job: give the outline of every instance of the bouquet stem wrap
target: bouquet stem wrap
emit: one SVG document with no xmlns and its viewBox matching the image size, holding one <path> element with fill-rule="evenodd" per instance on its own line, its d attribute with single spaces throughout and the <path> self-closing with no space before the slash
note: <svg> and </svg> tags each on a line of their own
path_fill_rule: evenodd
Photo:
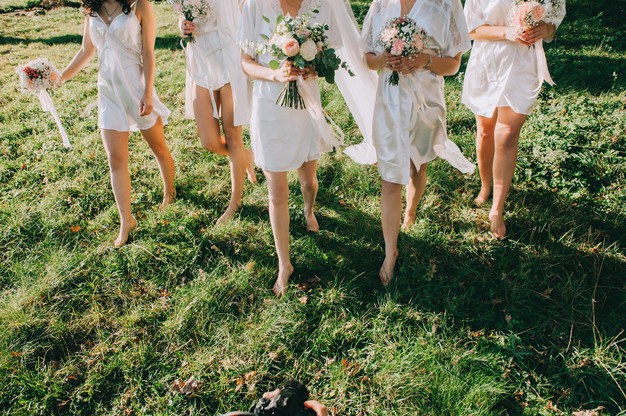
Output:
<svg viewBox="0 0 626 416">
<path fill-rule="evenodd" d="M 64 147 L 67 148 L 72 148 L 72 147 L 67 134 L 62 124 L 61 120 L 51 99 L 48 93 L 44 88 L 39 93 L 39 98 L 43 111 L 50 112 L 57 125 L 62 138 Z"/>
</svg>

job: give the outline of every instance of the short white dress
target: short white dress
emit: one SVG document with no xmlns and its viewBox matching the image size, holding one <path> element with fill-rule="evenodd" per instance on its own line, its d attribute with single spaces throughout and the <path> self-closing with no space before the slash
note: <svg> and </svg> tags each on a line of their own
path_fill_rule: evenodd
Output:
<svg viewBox="0 0 626 416">
<path fill-rule="evenodd" d="M 99 71 L 98 76 L 98 124 L 101 129 L 113 130 L 122 132 L 146 130 L 154 126 L 160 116 L 165 125 L 171 112 L 160 101 L 154 89 L 153 92 L 153 111 L 145 116 L 139 116 L 139 105 L 145 90 L 145 81 L 143 72 L 142 53 L 142 29 L 135 12 L 135 2 L 127 15 L 123 13 L 117 16 L 107 25 L 97 13 L 89 17 L 89 27 L 91 39 L 98 52 Z"/>
<path fill-rule="evenodd" d="M 463 88 L 462 101 L 474 114 L 491 118 L 497 107 L 511 107 L 516 113 L 527 115 L 531 114 L 544 80 L 550 80 L 541 41 L 529 48 L 519 43 L 506 40 L 496 41 L 487 41 L 475 40 L 466 70 Z M 496 26 L 507 26 L 507 18 L 509 11 L 515 6 L 515 0 L 467 0 L 465 4 L 465 13 L 469 30 L 472 31 L 483 25 Z M 555 9 L 552 1 L 545 1 L 547 22 L 559 26 L 565 15 L 565 0 L 559 0 Z"/>
<path fill-rule="evenodd" d="M 281 107 L 275 103 L 286 83 L 258 80 L 254 81 L 250 127 L 251 140 L 256 165 L 269 172 L 284 172 L 300 168 L 303 163 L 319 159 L 321 153 L 341 144 L 326 121 L 321 108 L 321 101 L 318 84 L 315 79 L 310 78 L 306 81 L 298 81 L 299 91 L 305 102 L 306 109 L 294 109 Z M 268 66 L 273 57 L 269 54 L 258 55 L 253 44 L 263 41 L 262 35 L 272 36 L 277 16 L 283 14 L 279 0 L 247 0 L 243 9 L 239 37 L 239 41 L 243 50 L 261 65 Z M 335 23 L 331 8 L 326 2 L 335 0 L 321 0 L 318 14 L 312 14 L 312 20 L 328 23 L 330 29 L 327 33 L 329 37 L 329 45 L 340 48 L 341 39 L 334 27 Z M 303 0 L 300 14 L 312 10 L 318 2 L 317 0 Z"/>
<path fill-rule="evenodd" d="M 409 75 L 400 75 L 399 85 L 394 86 L 387 83 L 392 71 L 386 68 L 380 72 L 373 119 L 373 140 L 376 151 L 379 171 L 383 179 L 391 183 L 408 184 L 410 177 L 410 162 L 419 169 L 421 165 L 440 157 L 464 173 L 473 173 L 475 166 L 464 157 L 457 145 L 450 141 L 447 135 L 446 112 L 444 93 L 444 78 L 426 69 L 420 69 Z M 430 52 L 439 56 L 453 57 L 468 50 L 471 46 L 460 0 L 418 0 L 408 14 L 429 36 L 428 45 Z M 366 52 L 382 54 L 385 50 L 378 40 L 381 31 L 388 19 L 399 17 L 401 13 L 401 0 L 374 0 L 364 23 L 363 34 Z"/>
<path fill-rule="evenodd" d="M 205 18 L 193 20 L 197 28 L 194 34 L 194 42 L 188 42 L 186 49 L 186 88 L 185 115 L 189 118 L 194 118 L 193 105 L 195 84 L 212 92 L 220 89 L 227 84 L 231 85 L 234 103 L 234 126 L 249 125 L 250 114 L 249 85 L 241 67 L 240 50 L 237 41 L 238 26 L 240 21 L 240 12 L 237 2 L 232 0 L 210 0 L 210 7 L 211 13 Z M 220 117 L 213 94 L 211 95 L 215 119 Z"/>
</svg>

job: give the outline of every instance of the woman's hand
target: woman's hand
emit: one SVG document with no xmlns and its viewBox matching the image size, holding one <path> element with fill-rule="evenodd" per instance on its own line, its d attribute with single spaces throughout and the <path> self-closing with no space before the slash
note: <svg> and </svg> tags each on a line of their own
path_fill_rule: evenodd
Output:
<svg viewBox="0 0 626 416">
<path fill-rule="evenodd" d="M 196 24 L 191 21 L 184 19 L 180 18 L 182 19 L 179 19 L 179 28 L 183 35 L 188 35 L 193 33 L 196 29 Z"/>
<path fill-rule="evenodd" d="M 531 45 L 540 40 L 548 38 L 548 39 L 552 38 L 556 30 L 556 28 L 553 24 L 549 24 L 541 21 L 538 25 L 526 29 L 519 35 L 519 39 L 526 43 L 526 44 Z"/>
<path fill-rule="evenodd" d="M 505 35 L 506 40 L 507 40 L 514 43 L 519 43 L 525 46 L 530 47 L 532 44 L 523 39 L 521 34 L 516 31 L 518 30 L 508 27 L 510 28 L 506 28 Z"/>
<path fill-rule="evenodd" d="M 315 412 L 317 416 L 328 416 L 328 410 L 326 406 L 317 401 L 313 400 L 309 400 L 304 403 L 305 408 L 311 409 Z"/>
<path fill-rule="evenodd" d="M 300 76 L 304 76 L 305 70 L 296 67 L 292 65 L 292 62 L 286 60 L 282 63 L 280 67 L 274 71 L 274 81 L 279 82 L 287 82 L 296 81 Z"/>
<path fill-rule="evenodd" d="M 315 79 L 318 77 L 317 71 L 316 71 L 314 67 L 307 67 L 303 70 L 304 72 L 302 76 L 304 81 L 310 78 Z"/>
<path fill-rule="evenodd" d="M 144 94 L 144 95 L 140 101 L 139 108 L 139 115 L 142 116 L 146 116 L 150 114 L 152 112 L 153 108 L 153 99 L 151 94 Z"/>
<path fill-rule="evenodd" d="M 428 64 L 429 60 L 429 54 L 425 53 L 421 53 L 415 56 L 402 57 L 397 65 L 394 70 L 404 75 L 408 75 L 423 67 Z"/>
</svg>

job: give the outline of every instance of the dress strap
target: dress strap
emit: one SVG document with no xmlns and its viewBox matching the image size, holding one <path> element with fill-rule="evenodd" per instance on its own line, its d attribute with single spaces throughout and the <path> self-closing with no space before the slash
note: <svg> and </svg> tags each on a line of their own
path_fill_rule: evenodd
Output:
<svg viewBox="0 0 626 416">
<path fill-rule="evenodd" d="M 136 0 L 137 1 L 133 1 L 130 5 L 131 10 L 134 12 L 136 11 L 136 6 L 138 1 Z"/>
</svg>

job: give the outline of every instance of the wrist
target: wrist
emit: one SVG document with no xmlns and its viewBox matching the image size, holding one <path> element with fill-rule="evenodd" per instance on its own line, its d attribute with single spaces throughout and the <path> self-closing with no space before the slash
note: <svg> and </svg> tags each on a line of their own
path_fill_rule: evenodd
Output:
<svg viewBox="0 0 626 416">
<path fill-rule="evenodd" d="M 427 56 L 427 61 L 423 66 L 424 69 L 431 70 L 433 62 L 432 59 L 432 55 L 428 53 L 425 53 L 423 54 Z"/>
</svg>

